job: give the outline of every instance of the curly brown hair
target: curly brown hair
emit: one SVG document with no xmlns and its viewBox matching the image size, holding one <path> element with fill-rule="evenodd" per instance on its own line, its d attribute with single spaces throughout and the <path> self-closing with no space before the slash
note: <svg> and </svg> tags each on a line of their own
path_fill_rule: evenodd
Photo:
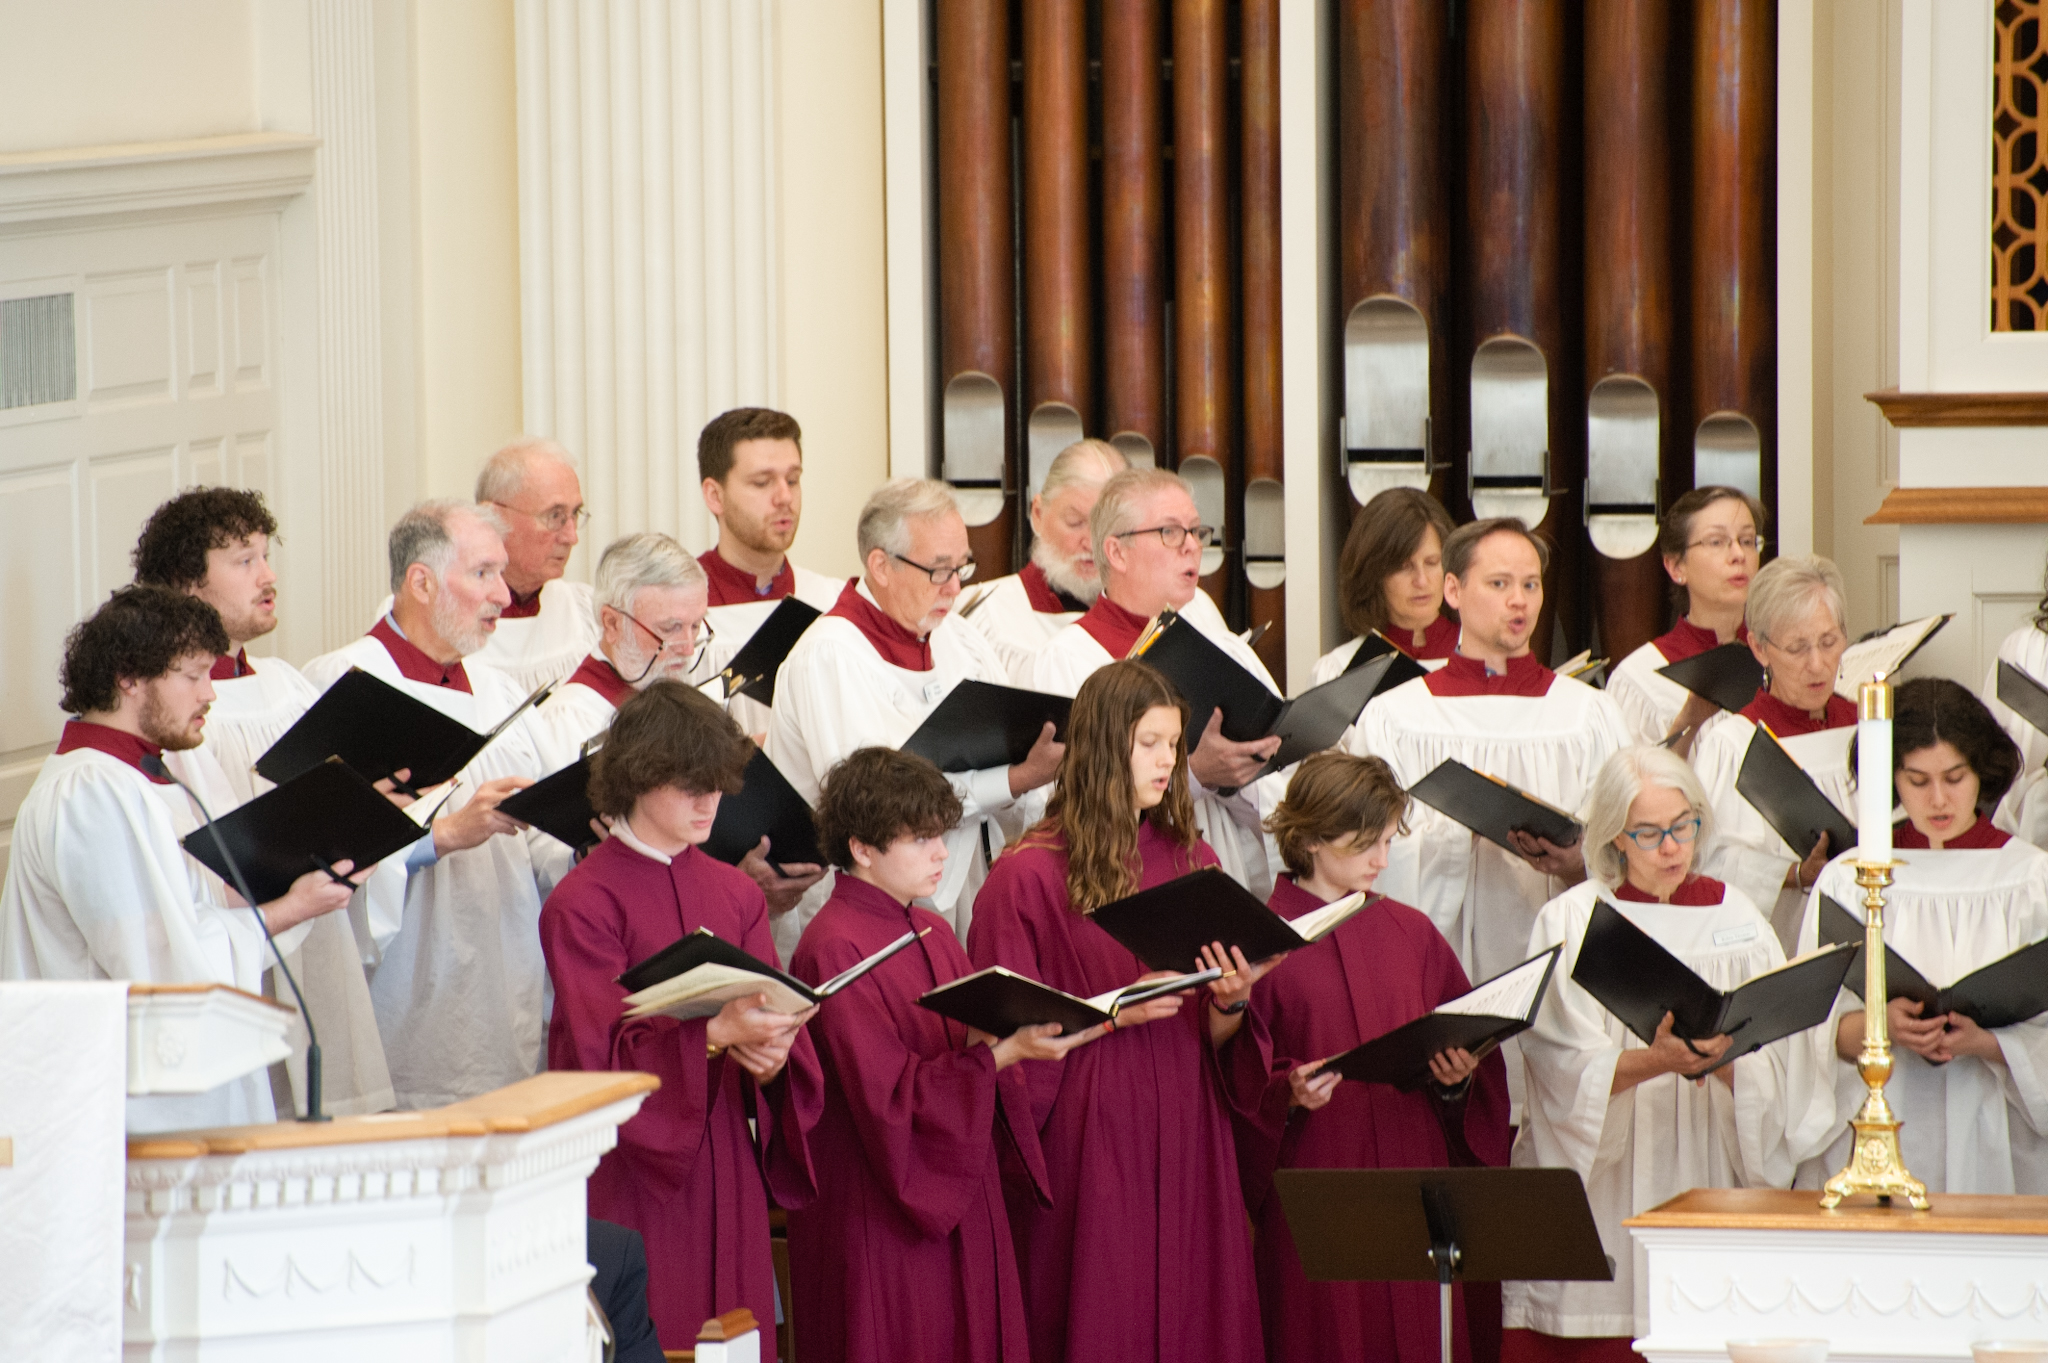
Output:
<svg viewBox="0 0 2048 1363">
<path fill-rule="evenodd" d="M 791 440 L 801 449 L 801 429 L 796 420 L 786 413 L 766 408 L 743 407 L 727 411 L 714 418 L 701 429 L 698 445 L 699 477 L 723 484 L 733 468 L 735 445 L 750 440 Z"/>
<path fill-rule="evenodd" d="M 935 765 L 923 757 L 880 747 L 868 747 L 855 750 L 826 773 L 814 815 L 820 848 L 829 861 L 842 870 L 853 870 L 852 841 L 882 851 L 902 837 L 937 837 L 959 823 L 964 809 L 958 796 Z"/>
<path fill-rule="evenodd" d="M 700 794 L 716 790 L 732 795 L 741 789 L 743 774 L 753 750 L 752 743 L 721 707 L 691 686 L 667 679 L 655 681 L 620 705 L 602 747 L 592 756 L 588 795 L 597 812 L 616 818 L 627 816 L 640 796 L 665 785 Z"/>
<path fill-rule="evenodd" d="M 1072 909 L 1085 913 L 1137 891 L 1139 884 L 1138 834 L 1141 822 L 1149 822 L 1179 848 L 1192 850 L 1198 838 L 1187 774 L 1186 727 L 1190 714 L 1187 704 L 1162 674 L 1142 662 L 1125 660 L 1100 668 L 1082 684 L 1069 713 L 1066 749 L 1043 820 L 1027 836 L 1027 841 L 1063 843 L 1068 859 L 1066 887 Z M 1164 799 L 1140 817 L 1136 812 L 1132 759 L 1135 730 L 1146 713 L 1156 707 L 1176 709 L 1181 721 L 1174 770 Z"/>
<path fill-rule="evenodd" d="M 1952 679 L 1928 677 L 1905 681 L 1896 687 L 1894 701 L 1893 771 L 1895 775 L 1908 754 L 1946 741 L 1955 748 L 1980 781 L 1978 806 L 1981 811 L 1993 810 L 2013 784 L 2022 767 L 2022 756 L 2014 742 L 1975 694 Z"/>
<path fill-rule="evenodd" d="M 1386 626 L 1392 616 L 1385 598 L 1385 579 L 1402 569 L 1423 544 L 1426 531 L 1434 529 L 1442 546 L 1455 530 L 1449 514 L 1428 492 L 1411 488 L 1389 488 L 1379 493 L 1355 513 L 1340 555 L 1341 610 L 1345 627 L 1359 637 Z"/>
<path fill-rule="evenodd" d="M 131 556 L 136 582 L 186 590 L 200 586 L 206 580 L 208 550 L 227 548 L 258 533 L 274 540 L 278 525 L 259 491 L 224 487 L 199 487 L 180 494 L 159 505 L 146 521 Z"/>
<path fill-rule="evenodd" d="M 1363 844 L 1377 840 L 1390 825 L 1405 833 L 1404 816 L 1410 800 L 1390 767 L 1382 758 L 1329 751 L 1312 755 L 1301 763 L 1290 781 L 1284 799 L 1264 825 L 1274 837 L 1286 868 L 1298 878 L 1313 871 L 1313 848 L 1352 842 Z"/>
<path fill-rule="evenodd" d="M 72 715 L 111 711 L 119 705 L 119 683 L 124 680 L 146 680 L 164 676 L 183 659 L 195 655 L 218 656 L 229 651 L 230 643 L 215 607 L 196 597 L 158 585 L 134 585 L 117 590 L 93 615 L 75 627 L 67 637 L 60 673 L 63 711 Z"/>
</svg>

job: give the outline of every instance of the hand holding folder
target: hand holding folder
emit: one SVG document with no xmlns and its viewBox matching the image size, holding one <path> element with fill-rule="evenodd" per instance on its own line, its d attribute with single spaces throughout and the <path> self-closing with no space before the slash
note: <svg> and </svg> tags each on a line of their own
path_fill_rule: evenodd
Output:
<svg viewBox="0 0 2048 1363">
<path fill-rule="evenodd" d="M 1318 1073 L 1336 1073 L 1346 1079 L 1387 1084 L 1406 1090 L 1419 1089 L 1431 1076 L 1430 1059 L 1448 1050 L 1465 1050 L 1478 1060 L 1532 1025 L 1562 949 L 1554 947 L 1494 977 L 1425 1014 L 1325 1061 Z"/>
<path fill-rule="evenodd" d="M 628 990 L 625 1017 L 631 1020 L 659 1015 L 684 1019 L 712 1016 L 733 1000 L 764 994 L 768 1010 L 792 1015 L 802 1013 L 829 998 L 915 942 L 922 932 L 909 931 L 832 979 L 813 987 L 700 928 L 626 971 L 616 981 Z"/>
<path fill-rule="evenodd" d="M 917 1000 L 920 1006 L 995 1037 L 1006 1037 L 1025 1027 L 1057 1023 L 1063 1035 L 1071 1036 L 1116 1019 L 1122 1010 L 1170 994 L 1196 988 L 1220 977 L 1221 970 L 1210 968 L 1161 980 L 1142 981 L 1084 999 L 994 965 L 930 990 Z"/>
<path fill-rule="evenodd" d="M 1409 794 L 1514 855 L 1525 855 L 1514 836 L 1519 833 L 1546 840 L 1560 849 L 1578 844 L 1584 829 L 1572 815 L 1489 774 L 1482 773 L 1448 758 L 1413 786 Z"/>
<path fill-rule="evenodd" d="M 1211 866 L 1103 906 L 1089 916 L 1151 969 L 1193 973 L 1203 968 L 1202 951 L 1214 942 L 1241 952 L 1247 962 L 1257 962 L 1300 949 L 1322 939 L 1370 903 L 1364 894 L 1352 894 L 1290 921 L 1281 917 L 1221 871 Z"/>
<path fill-rule="evenodd" d="M 420 840 L 420 829 L 355 771 L 337 759 L 330 759 L 241 805 L 183 838 L 182 844 L 193 857 L 232 885 L 233 878 L 214 838 L 216 831 L 241 869 L 260 905 L 282 897 L 299 877 L 318 869 L 341 881 L 334 867 L 349 861 L 357 874 Z M 360 875 L 353 873 L 346 879 L 356 884 Z"/>
<path fill-rule="evenodd" d="M 1737 775 L 1736 788 L 1803 862 L 1814 850 L 1823 834 L 1829 838 L 1829 852 L 1834 855 L 1858 844 L 1857 831 L 1765 725 L 1757 725 Z"/>
<path fill-rule="evenodd" d="M 2048 1010 L 2048 938 L 2017 950 L 1970 973 L 1945 988 L 1935 986 L 1890 945 L 1886 946 L 1887 1000 L 1905 998 L 1921 1004 L 1920 1018 L 1930 1019 L 1954 1012 L 1969 1018 L 1987 1031 L 2026 1022 Z M 1819 899 L 1819 940 L 1825 944 L 1853 946 L 1853 958 L 1843 986 L 1861 998 L 1865 981 L 1864 963 L 1865 925 L 1861 918 L 1824 893 Z"/>
</svg>

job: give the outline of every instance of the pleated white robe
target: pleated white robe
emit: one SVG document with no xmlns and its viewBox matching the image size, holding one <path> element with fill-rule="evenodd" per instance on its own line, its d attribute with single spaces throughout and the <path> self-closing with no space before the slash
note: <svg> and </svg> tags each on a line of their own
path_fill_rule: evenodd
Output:
<svg viewBox="0 0 2048 1363">
<path fill-rule="evenodd" d="M 2008 662 L 2044 686 L 2048 686 L 2048 634 L 2029 622 L 2005 637 L 1988 669 L 1981 694 L 1984 703 L 2019 748 L 2023 759 L 2020 776 L 1999 806 L 1994 821 L 1998 827 L 2039 847 L 2048 846 L 2048 772 L 2044 772 L 2044 762 L 2048 762 L 2048 734 L 2044 734 L 1997 699 L 1998 664 Z"/>
<path fill-rule="evenodd" d="M 607 730 L 617 709 L 613 701 L 599 690 L 574 678 L 581 671 L 580 666 L 534 710 L 532 734 L 543 770 L 550 775 L 580 758 L 584 742 Z M 704 651 L 704 655 L 682 680 L 691 685 L 701 685 L 717 676 L 733 653 L 720 635 Z M 712 699 L 722 701 L 730 714 L 744 699 L 736 696 L 725 702 L 721 685 L 701 686 Z M 765 722 L 766 708 L 756 706 Z M 603 659 L 601 652 L 591 655 Z"/>
<path fill-rule="evenodd" d="M 566 579 L 555 579 L 543 584 L 539 594 L 540 610 L 533 616 L 499 618 L 483 649 L 464 661 L 485 664 L 504 674 L 519 686 L 522 698 L 544 682 L 560 680 L 576 668 L 584 656 L 596 648 L 600 636 L 591 585 Z M 386 596 L 375 616 L 380 619 L 392 613 L 393 598 Z"/>
<path fill-rule="evenodd" d="M 1603 690 L 1622 718 L 1633 744 L 1654 745 L 1664 741 L 1690 693 L 1657 671 L 1671 662 L 1654 641 L 1628 654 L 1611 672 Z"/>
<path fill-rule="evenodd" d="M 990 583 L 973 613 L 962 618 L 981 633 L 1002 660 L 1014 686 L 1031 689 L 1036 656 L 1067 625 L 1079 620 L 1081 612 L 1041 612 L 1033 604 L 1020 574 L 1012 574 Z"/>
<path fill-rule="evenodd" d="M 1362 637 L 1354 637 L 1321 656 L 1314 665 L 1311 674 L 1311 686 L 1322 685 L 1343 675 L 1363 643 Z M 1442 668 L 1446 659 L 1416 659 L 1423 670 L 1432 672 Z"/>
<path fill-rule="evenodd" d="M 1768 912 L 1782 945 L 1793 941 L 1804 902 L 1798 891 L 1785 885 L 1786 875 L 1800 859 L 1735 786 L 1756 725 L 1742 714 L 1722 713 L 1703 727 L 1691 757 L 1715 817 L 1715 836 L 1701 857 L 1700 872 L 1735 886 Z M 1855 776 L 1848 764 L 1848 749 L 1855 732 L 1853 725 L 1781 739 L 1785 749 L 1852 824 L 1855 820 Z"/>
<path fill-rule="evenodd" d="M 708 671 L 694 670 L 691 675 L 693 682 L 715 674 L 731 660 L 780 604 L 781 598 L 711 607 L 705 617 L 715 633 L 708 652 L 718 660 Z M 795 585 L 790 595 L 822 612 L 831 611 L 845 585 L 845 580 L 813 572 L 791 562 Z M 726 705 L 727 710 L 749 735 L 764 735 L 771 725 L 771 707 L 745 696 L 724 697 L 721 688 L 711 687 L 706 692 Z"/>
</svg>

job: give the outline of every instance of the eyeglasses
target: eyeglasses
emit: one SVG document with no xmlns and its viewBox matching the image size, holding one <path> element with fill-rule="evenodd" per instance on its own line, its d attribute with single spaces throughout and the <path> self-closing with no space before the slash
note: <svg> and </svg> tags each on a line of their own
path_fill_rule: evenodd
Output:
<svg viewBox="0 0 2048 1363">
<path fill-rule="evenodd" d="M 681 625 L 666 635 L 641 621 L 628 612 L 618 612 L 657 642 L 656 659 L 663 653 L 680 644 L 690 647 L 691 666 L 694 667 L 715 636 L 715 631 L 707 619 L 687 627 L 689 632 L 686 636 Z M 648 671 L 652 669 L 655 659 L 650 659 Z"/>
<path fill-rule="evenodd" d="M 588 526 L 590 514 L 586 507 L 580 504 L 573 508 L 559 506 L 553 507 L 542 513 L 536 513 L 493 500 L 492 505 L 513 511 L 532 520 L 543 529 L 551 533 L 559 533 L 572 522 L 580 529 Z"/>
<path fill-rule="evenodd" d="M 1695 548 L 1704 549 L 1713 554 L 1725 554 L 1731 547 L 1738 546 L 1748 555 L 1760 557 L 1767 548 L 1768 540 L 1760 535 L 1739 536 L 1732 540 L 1724 534 L 1713 534 L 1689 543 L 1686 547 L 1688 551 Z"/>
<path fill-rule="evenodd" d="M 1696 817 L 1682 821 L 1667 828 L 1647 826 L 1623 830 L 1623 835 L 1627 837 L 1641 850 L 1654 852 L 1660 849 L 1666 837 L 1679 846 L 1690 845 L 1695 841 L 1702 825 L 1700 819 Z"/>
<path fill-rule="evenodd" d="M 978 566 L 971 558 L 961 565 L 953 566 L 932 567 L 918 563 L 899 554 L 891 553 L 889 557 L 927 574 L 934 585 L 942 587 L 956 579 L 963 584 L 971 580 Z"/>
<path fill-rule="evenodd" d="M 1782 645 L 1766 636 L 1758 636 L 1767 648 L 1794 659 L 1804 659 L 1816 648 L 1824 653 L 1839 651 L 1846 646 L 1846 636 L 1839 632 L 1831 632 L 1814 640 L 1803 640 L 1793 646 Z"/>
<path fill-rule="evenodd" d="M 1197 544 L 1202 547 L 1210 547 L 1217 543 L 1218 533 L 1215 527 L 1207 525 L 1199 525 L 1192 527 L 1171 523 L 1115 533 L 1111 538 L 1128 538 L 1149 534 L 1157 534 L 1163 546 L 1170 550 L 1179 549 L 1189 536 L 1193 536 Z"/>
</svg>

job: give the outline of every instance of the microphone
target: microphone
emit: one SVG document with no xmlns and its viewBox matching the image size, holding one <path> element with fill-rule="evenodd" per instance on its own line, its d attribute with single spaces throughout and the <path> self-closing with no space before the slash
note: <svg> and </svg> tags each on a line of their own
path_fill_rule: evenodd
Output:
<svg viewBox="0 0 2048 1363">
<path fill-rule="evenodd" d="M 177 777 L 159 755 L 145 754 L 138 764 L 147 774 L 169 780 L 184 791 L 201 813 L 215 847 L 231 871 L 237 889 L 255 917 L 280 971 L 289 985 L 309 1037 L 306 1059 L 307 1110 L 300 1122 L 315 1123 L 330 1121 L 331 1117 L 321 1111 L 322 1085 L 322 1060 L 316 1030 L 298 983 L 287 965 L 242 871 L 214 824 L 213 817 L 204 802 L 191 787 Z"/>
</svg>

